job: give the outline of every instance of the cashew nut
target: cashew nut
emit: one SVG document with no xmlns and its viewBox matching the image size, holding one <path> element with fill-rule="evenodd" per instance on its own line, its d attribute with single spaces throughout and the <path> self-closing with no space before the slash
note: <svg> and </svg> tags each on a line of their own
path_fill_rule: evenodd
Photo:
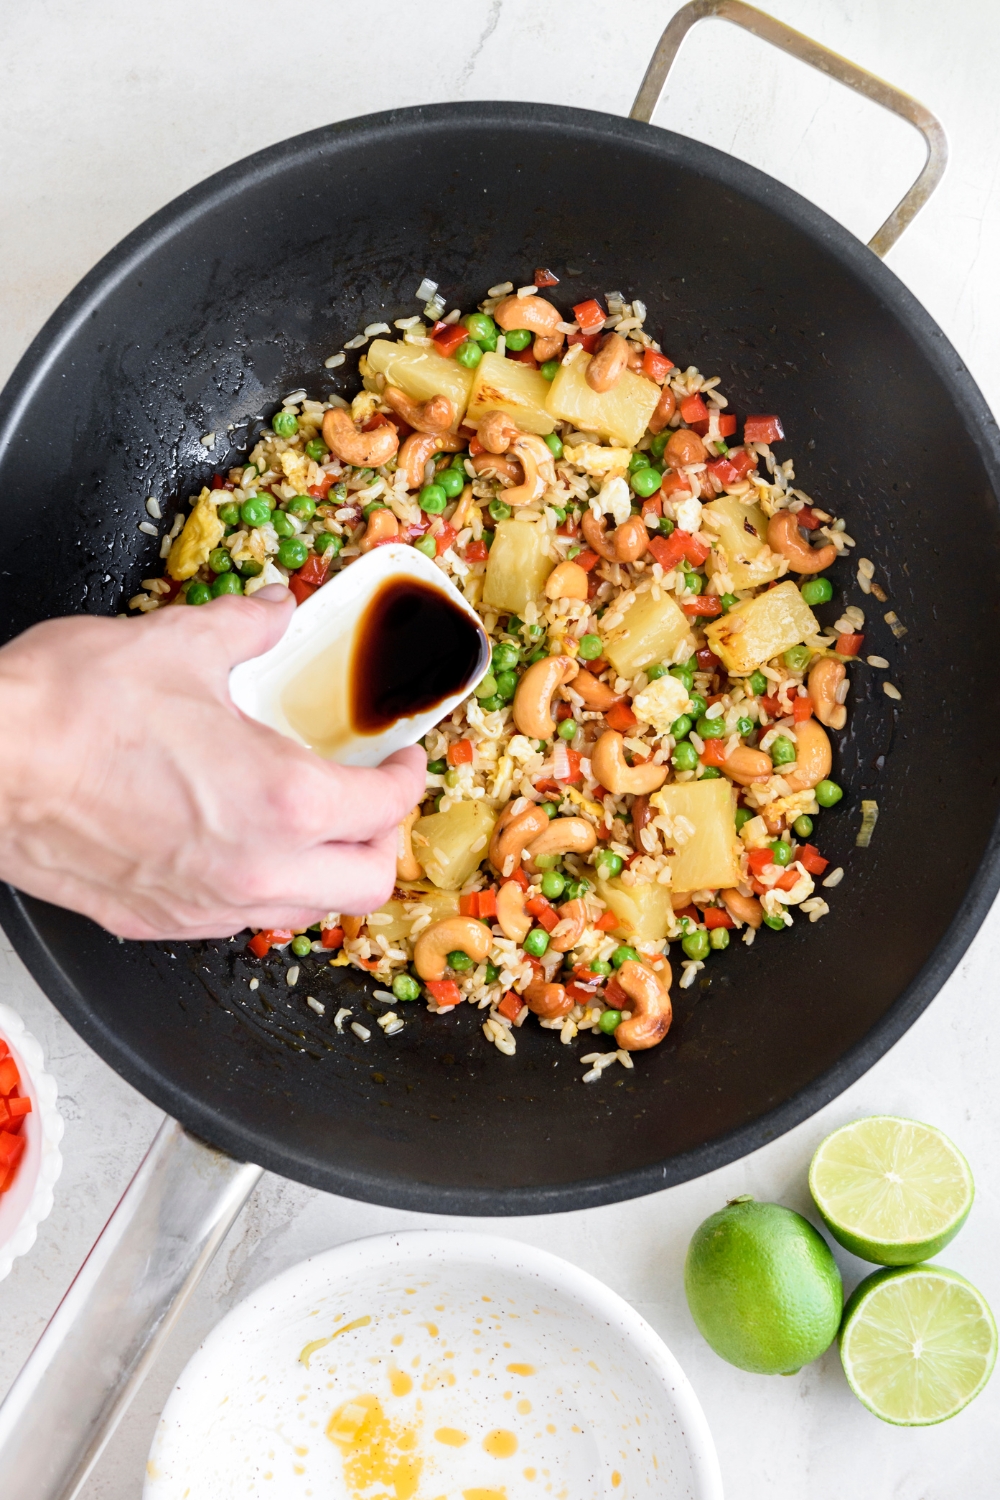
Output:
<svg viewBox="0 0 1000 1500">
<path fill-rule="evenodd" d="M 532 926 L 532 919 L 525 911 L 525 892 L 516 881 L 510 880 L 500 886 L 496 899 L 496 918 L 504 936 L 520 945 Z"/>
<path fill-rule="evenodd" d="M 599 783 L 614 795 L 629 793 L 640 795 L 649 794 L 662 786 L 667 777 L 667 767 L 648 762 L 630 767 L 625 760 L 623 735 L 609 728 L 598 739 L 591 753 L 592 773 Z"/>
<path fill-rule="evenodd" d="M 456 950 L 463 952 L 477 964 L 486 961 L 492 944 L 492 934 L 485 924 L 472 917 L 452 916 L 432 924 L 421 932 L 414 944 L 413 961 L 419 975 L 424 980 L 439 981 L 446 971 L 448 954 Z"/>
<path fill-rule="evenodd" d="M 669 385 L 665 385 L 658 403 L 648 423 L 648 430 L 655 435 L 665 428 L 676 410 L 676 397 Z"/>
<path fill-rule="evenodd" d="M 726 776 L 740 785 L 748 786 L 754 783 L 768 780 L 773 773 L 773 767 L 770 757 L 763 751 L 740 745 L 735 748 L 724 761 L 721 768 Z"/>
<path fill-rule="evenodd" d="M 484 449 L 493 454 L 505 454 L 511 445 L 519 435 L 519 429 L 507 412 L 499 410 L 492 410 L 487 413 L 480 423 L 478 431 L 478 438 Z"/>
<path fill-rule="evenodd" d="M 366 919 L 362 916 L 356 916 L 342 915 L 340 921 L 344 934 L 345 940 L 355 940 L 360 934 Z"/>
<path fill-rule="evenodd" d="M 558 909 L 560 920 L 550 934 L 549 946 L 552 951 L 564 953 L 574 948 L 581 939 L 587 924 L 587 912 L 585 904 L 581 899 L 576 898 L 562 904 Z"/>
<path fill-rule="evenodd" d="M 512 485 L 522 485 L 524 477 L 524 470 L 520 463 L 507 457 L 491 452 L 484 452 L 473 457 L 471 461 L 477 476 L 495 477 L 505 480 Z"/>
<path fill-rule="evenodd" d="M 489 859 L 501 875 L 509 876 L 520 861 L 527 845 L 547 828 L 549 821 L 548 815 L 540 805 L 532 804 L 517 814 L 512 814 L 512 810 L 519 798 L 504 809 L 494 828 L 489 847 Z M 508 869 L 508 861 L 512 861 Z"/>
<path fill-rule="evenodd" d="M 589 507 L 583 513 L 581 521 L 581 530 L 589 548 L 607 561 L 616 561 L 613 539 L 606 536 L 606 520 L 602 517 L 598 518 Z"/>
<path fill-rule="evenodd" d="M 398 466 L 405 471 L 408 490 L 420 489 L 424 483 L 424 473 L 427 462 L 437 452 L 459 452 L 465 445 L 464 440 L 451 433 L 431 434 L 414 432 L 405 439 L 399 450 Z"/>
<path fill-rule="evenodd" d="M 396 430 L 391 424 L 385 423 L 367 432 L 358 431 L 347 408 L 333 407 L 325 413 L 322 425 L 322 435 L 328 449 L 340 460 L 353 466 L 376 468 L 386 463 L 399 449 L 399 439 Z"/>
<path fill-rule="evenodd" d="M 536 335 L 532 351 L 536 361 L 541 364 L 556 358 L 562 351 L 564 339 L 562 334 L 557 332 L 554 336 Z"/>
<path fill-rule="evenodd" d="M 504 298 L 495 308 L 492 315 L 499 327 L 506 332 L 513 329 L 527 329 L 534 333 L 550 337 L 555 334 L 557 325 L 562 319 L 562 315 L 552 303 L 537 295 L 524 298 L 511 295 Z"/>
<path fill-rule="evenodd" d="M 587 820 L 579 817 L 555 817 L 548 826 L 524 851 L 525 864 L 531 873 L 537 873 L 536 860 L 552 854 L 578 853 L 583 854 L 589 853 L 597 843 L 596 830 Z"/>
<path fill-rule="evenodd" d="M 574 1002 L 562 985 L 546 981 L 543 973 L 536 973 L 521 995 L 531 1011 L 543 1019 L 554 1019 L 566 1014 L 573 1008 Z"/>
<path fill-rule="evenodd" d="M 813 718 L 799 722 L 795 727 L 796 741 L 796 768 L 788 773 L 779 768 L 779 772 L 795 792 L 812 789 L 822 780 L 828 776 L 832 765 L 832 752 L 829 738 L 821 724 Z"/>
<path fill-rule="evenodd" d="M 760 902 L 754 897 L 746 897 L 736 888 L 721 889 L 719 895 L 730 916 L 738 923 L 745 924 L 756 930 L 763 924 L 763 909 Z"/>
<path fill-rule="evenodd" d="M 622 701 L 622 695 L 615 694 L 612 688 L 582 667 L 573 681 L 573 691 L 579 694 L 587 708 L 603 712 L 615 704 Z"/>
<path fill-rule="evenodd" d="M 573 680 L 579 670 L 577 662 L 569 656 L 549 656 L 529 666 L 518 683 L 512 706 L 513 720 L 519 732 L 533 739 L 548 740 L 555 734 L 556 727 L 551 710 L 551 700 L 558 687 Z"/>
<path fill-rule="evenodd" d="M 832 657 L 821 657 L 814 664 L 808 677 L 808 690 L 815 714 L 821 723 L 835 730 L 843 729 L 847 719 L 846 706 L 837 699 L 837 689 L 846 676 L 846 670 L 843 664 Z"/>
<path fill-rule="evenodd" d="M 617 977 L 618 982 L 633 1004 L 632 1017 L 619 1023 L 614 1033 L 616 1042 L 626 1051 L 642 1050 L 655 1046 L 666 1036 L 672 1022 L 672 1007 L 668 992 L 672 981 L 670 963 L 665 961 L 662 975 L 646 965 L 630 959 L 621 965 Z"/>
<path fill-rule="evenodd" d="M 821 548 L 813 549 L 802 535 L 796 514 L 787 510 L 782 510 L 773 515 L 768 524 L 767 541 L 770 548 L 788 560 L 791 570 L 803 574 L 819 573 L 833 564 L 839 554 L 832 542 Z"/>
<path fill-rule="evenodd" d="M 618 382 L 627 365 L 630 351 L 629 345 L 622 336 L 614 332 L 610 332 L 602 339 L 597 351 L 591 359 L 585 373 L 586 384 L 597 393 L 603 393 L 612 389 Z"/>
<path fill-rule="evenodd" d="M 591 549 L 607 560 L 622 563 L 634 562 L 648 550 L 649 533 L 641 516 L 633 516 L 616 527 L 609 537 L 606 533 L 606 521 L 603 516 L 597 517 L 589 507 L 582 517 L 581 527 L 584 537 Z"/>
<path fill-rule="evenodd" d="M 366 529 L 358 544 L 361 552 L 366 553 L 379 545 L 398 537 L 399 527 L 396 516 L 386 506 L 371 511 Z"/>
<path fill-rule="evenodd" d="M 573 560 L 566 560 L 556 566 L 545 583 L 544 590 L 547 597 L 553 600 L 564 598 L 586 600 L 588 596 L 588 573 Z"/>
<path fill-rule="evenodd" d="M 384 401 L 414 430 L 425 434 L 445 432 L 452 427 L 456 414 L 454 403 L 448 398 L 439 394 L 420 404 L 395 385 L 387 385 L 382 393 Z"/>
<path fill-rule="evenodd" d="M 629 351 L 627 363 L 629 369 L 635 373 L 642 373 L 643 361 L 643 352 L 632 346 L 629 346 Z"/>
<path fill-rule="evenodd" d="M 669 465 L 675 468 L 704 462 L 708 456 L 706 447 L 699 435 L 691 430 L 678 428 L 672 432 L 665 449 L 664 458 Z"/>
<path fill-rule="evenodd" d="M 418 804 L 397 827 L 396 879 L 404 881 L 413 881 L 422 877 L 423 871 L 413 852 L 411 838 L 413 825 L 420 815 L 421 810 Z"/>
<path fill-rule="evenodd" d="M 546 486 L 555 483 L 554 459 L 551 451 L 539 436 L 527 433 L 519 433 L 510 450 L 523 466 L 524 478 L 522 483 L 504 492 L 503 501 L 513 507 L 530 503 L 542 495 Z"/>
</svg>

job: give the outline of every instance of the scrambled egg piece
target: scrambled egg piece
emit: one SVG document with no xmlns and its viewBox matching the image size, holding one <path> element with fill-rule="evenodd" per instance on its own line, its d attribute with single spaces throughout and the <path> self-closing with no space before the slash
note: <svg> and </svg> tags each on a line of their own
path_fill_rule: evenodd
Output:
<svg viewBox="0 0 1000 1500">
<path fill-rule="evenodd" d="M 653 681 L 634 698 L 632 704 L 633 711 L 638 719 L 653 726 L 660 735 L 668 734 L 671 726 L 676 719 L 687 712 L 691 701 L 683 682 L 672 676 L 666 675 Z"/>
<path fill-rule="evenodd" d="M 216 503 L 212 498 L 212 492 L 206 487 L 202 491 L 183 528 L 171 546 L 167 561 L 167 570 L 174 581 L 183 581 L 191 578 L 208 559 L 209 554 L 221 541 L 225 533 L 225 526 L 218 516 Z M 220 495 L 228 492 L 218 491 Z"/>
<path fill-rule="evenodd" d="M 279 455 L 279 462 L 288 482 L 294 485 L 300 492 L 304 492 L 308 485 L 310 461 L 306 455 L 293 449 L 287 449 Z"/>
</svg>

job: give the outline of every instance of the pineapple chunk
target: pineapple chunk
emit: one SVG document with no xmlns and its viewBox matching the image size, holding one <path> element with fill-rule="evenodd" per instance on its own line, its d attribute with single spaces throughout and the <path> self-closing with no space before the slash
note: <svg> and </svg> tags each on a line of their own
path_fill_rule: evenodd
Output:
<svg viewBox="0 0 1000 1500">
<path fill-rule="evenodd" d="M 723 495 L 704 507 L 703 518 L 706 530 L 715 534 L 725 554 L 726 570 L 736 590 L 758 587 L 775 579 L 780 571 L 782 559 L 766 545 L 767 519 L 758 505 L 745 505 L 735 496 Z"/>
<path fill-rule="evenodd" d="M 555 422 L 545 407 L 550 384 L 539 372 L 520 362 L 507 359 L 496 353 L 485 353 L 475 371 L 467 414 L 470 420 L 478 423 L 491 409 L 506 412 L 517 424 L 520 429 L 545 436 L 554 430 Z"/>
<path fill-rule="evenodd" d="M 617 879 L 609 881 L 597 879 L 597 893 L 619 920 L 619 925 L 612 930 L 613 935 L 628 941 L 643 942 L 666 937 L 672 921 L 672 909 L 668 887 L 655 882 L 639 883 L 627 888 Z"/>
<path fill-rule="evenodd" d="M 225 527 L 218 516 L 218 508 L 210 490 L 204 487 L 183 528 L 171 546 L 167 561 L 167 570 L 174 581 L 183 581 L 192 577 L 208 559 L 210 553 L 221 541 L 225 533 Z M 219 496 L 225 491 L 216 491 Z"/>
<path fill-rule="evenodd" d="M 730 673 L 744 677 L 775 657 L 819 632 L 819 624 L 794 582 L 788 579 L 750 601 L 741 604 L 706 627 L 706 635 L 710 646 Z"/>
<path fill-rule="evenodd" d="M 495 813 L 481 800 L 461 800 L 448 810 L 423 817 L 415 823 L 412 833 L 413 849 L 417 859 L 434 885 L 445 891 L 457 891 L 473 873 L 485 857 L 496 819 Z"/>
<path fill-rule="evenodd" d="M 728 780 L 720 778 L 668 784 L 650 796 L 651 803 L 673 820 L 683 816 L 695 829 L 686 842 L 672 844 L 668 834 L 663 835 L 665 847 L 676 850 L 670 861 L 672 890 L 683 892 L 733 887 L 740 880 L 739 855 L 741 846 L 735 825 L 735 795 Z"/>
<path fill-rule="evenodd" d="M 688 659 L 695 648 L 688 620 L 671 595 L 664 593 L 656 601 L 648 590 L 639 596 L 627 611 L 621 625 L 612 631 L 603 646 L 603 653 L 622 677 L 631 678 L 644 667 L 656 662 L 672 663 Z"/>
<path fill-rule="evenodd" d="M 487 608 L 521 614 L 528 603 L 538 598 L 555 563 L 548 555 L 544 528 L 512 517 L 497 524 L 487 566 L 483 602 Z"/>
<path fill-rule="evenodd" d="M 376 338 L 369 347 L 366 357 L 370 374 L 384 374 L 388 383 L 396 385 L 414 400 L 423 402 L 439 394 L 451 400 L 456 408 L 456 427 L 464 415 L 473 383 L 473 374 L 451 358 L 447 358 L 433 350 Z"/>
<path fill-rule="evenodd" d="M 439 890 L 428 882 L 424 882 L 419 885 L 412 883 L 407 887 L 406 904 L 403 900 L 392 898 L 377 910 L 379 915 L 391 917 L 391 922 L 371 924 L 369 931 L 374 935 L 384 937 L 393 945 L 409 935 L 413 919 L 410 909 L 413 903 L 421 903 L 431 908 L 432 920 L 436 921 L 459 914 L 459 899 L 455 891 Z"/>
<path fill-rule="evenodd" d="M 586 382 L 585 375 L 591 357 L 581 350 L 575 355 L 570 351 L 549 387 L 545 405 L 552 416 L 572 423 L 579 430 L 596 432 L 632 448 L 640 441 L 661 395 L 660 388 L 653 382 L 626 369 L 611 390 L 603 393 L 594 392 Z"/>
</svg>

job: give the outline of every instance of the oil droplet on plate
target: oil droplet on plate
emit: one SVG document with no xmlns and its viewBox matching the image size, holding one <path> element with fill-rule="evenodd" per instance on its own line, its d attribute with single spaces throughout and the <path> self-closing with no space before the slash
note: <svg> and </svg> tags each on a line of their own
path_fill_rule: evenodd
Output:
<svg viewBox="0 0 1000 1500">
<path fill-rule="evenodd" d="M 393 1365 L 389 1371 L 390 1388 L 393 1396 L 400 1397 L 409 1394 L 413 1386 L 412 1378 L 407 1374 Z"/>
<path fill-rule="evenodd" d="M 523 1399 L 517 1403 L 517 1410 L 519 1414 L 526 1415 L 530 1413 L 532 1409 L 530 1401 Z"/>
<path fill-rule="evenodd" d="M 537 1472 L 535 1468 L 529 1466 L 523 1470 L 524 1477 L 530 1481 L 535 1479 Z"/>
<path fill-rule="evenodd" d="M 475 1488 L 462 1491 L 463 1500 L 507 1500 L 505 1489 L 483 1488 Z"/>
<path fill-rule="evenodd" d="M 450 1447 L 462 1447 L 468 1440 L 468 1435 L 458 1429 L 443 1427 L 436 1430 L 434 1436 L 437 1441 Z"/>
<path fill-rule="evenodd" d="M 611 1481 L 612 1486 L 616 1488 L 621 1485 L 622 1479 L 621 1474 L 617 1470 L 612 1472 Z"/>
<path fill-rule="evenodd" d="M 532 1364 L 514 1362 L 507 1365 L 506 1368 L 507 1372 L 524 1376 L 530 1376 L 537 1373 L 536 1368 Z"/>
<path fill-rule="evenodd" d="M 394 1335 L 391 1340 L 392 1345 L 396 1347 L 400 1346 L 404 1341 L 404 1337 L 402 1334 Z"/>
<path fill-rule="evenodd" d="M 388 1420 L 378 1398 L 373 1395 L 360 1395 L 345 1402 L 333 1413 L 326 1428 L 326 1435 L 342 1452 L 345 1486 L 350 1496 L 360 1498 L 362 1492 L 377 1484 L 394 1489 L 396 1500 L 413 1500 L 418 1488 L 423 1462 L 414 1452 L 417 1440 L 416 1430 Z"/>
<path fill-rule="evenodd" d="M 505 1429 L 494 1429 L 484 1437 L 482 1445 L 484 1450 L 491 1456 L 498 1458 L 509 1458 L 517 1451 L 518 1442 L 514 1433 Z"/>
<path fill-rule="evenodd" d="M 431 1322 L 427 1322 L 419 1325 L 426 1328 L 429 1334 L 432 1338 L 436 1338 L 439 1331 L 437 1325 Z"/>
<path fill-rule="evenodd" d="M 310 1359 L 313 1353 L 331 1343 L 334 1339 L 342 1334 L 361 1328 L 369 1326 L 372 1320 L 368 1314 L 346 1324 L 328 1337 L 315 1340 L 305 1345 L 298 1356 L 300 1362 L 308 1368 Z"/>
</svg>

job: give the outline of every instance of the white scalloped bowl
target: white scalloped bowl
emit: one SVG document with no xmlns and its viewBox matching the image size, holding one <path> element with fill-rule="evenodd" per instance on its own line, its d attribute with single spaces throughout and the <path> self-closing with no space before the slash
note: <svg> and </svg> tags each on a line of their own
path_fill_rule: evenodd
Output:
<svg viewBox="0 0 1000 1500">
<path fill-rule="evenodd" d="M 39 1226 L 51 1211 L 53 1204 L 53 1187 L 61 1172 L 63 1161 L 59 1146 L 65 1125 L 56 1107 L 57 1087 L 55 1080 L 44 1070 L 44 1055 L 40 1044 L 25 1028 L 22 1019 L 12 1010 L 0 1003 L 0 1036 L 8 1045 L 33 1106 L 21 1127 L 27 1143 L 12 1185 L 6 1193 L 0 1194 L 0 1281 L 8 1275 L 15 1259 L 29 1251 L 36 1239 Z"/>
</svg>

